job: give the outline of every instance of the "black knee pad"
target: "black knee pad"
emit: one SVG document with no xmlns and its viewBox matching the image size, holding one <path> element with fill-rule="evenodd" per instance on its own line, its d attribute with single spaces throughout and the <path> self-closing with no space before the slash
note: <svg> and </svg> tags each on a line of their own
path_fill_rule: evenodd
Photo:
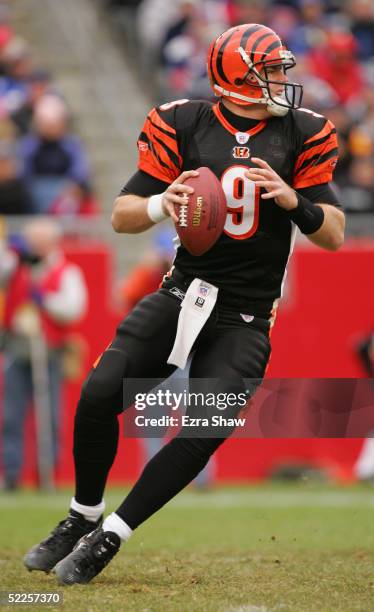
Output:
<svg viewBox="0 0 374 612">
<path fill-rule="evenodd" d="M 118 413 L 123 410 L 122 401 L 123 403 L 123 379 L 126 375 L 126 371 L 128 364 L 128 355 L 122 350 L 110 347 L 103 353 L 97 366 L 93 368 L 83 384 L 81 397 L 92 405 L 99 405 L 112 403 L 117 405 L 106 406 L 106 409 L 113 409 Z"/>
</svg>

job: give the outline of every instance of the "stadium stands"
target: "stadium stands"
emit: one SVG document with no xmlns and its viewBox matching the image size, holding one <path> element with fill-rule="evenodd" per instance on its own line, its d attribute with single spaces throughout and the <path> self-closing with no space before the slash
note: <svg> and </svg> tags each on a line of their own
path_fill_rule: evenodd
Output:
<svg viewBox="0 0 374 612">
<path fill-rule="evenodd" d="M 351 217 L 362 212 L 361 219 L 348 224 L 348 231 L 372 233 L 374 229 L 374 140 L 373 120 L 374 108 L 374 4 L 369 0 L 355 0 L 344 2 L 329 0 L 265 0 L 201 0 L 177 0 L 168 11 L 160 11 L 160 0 L 143 0 L 139 2 L 124 0 L 102 1 L 108 10 L 121 18 L 111 21 L 126 33 L 130 21 L 136 24 L 136 36 L 127 37 L 127 52 L 136 57 L 142 56 L 142 66 L 148 67 L 148 82 L 152 84 L 150 94 L 156 102 L 185 98 L 198 98 L 211 97 L 207 86 L 205 62 L 208 41 L 229 26 L 245 22 L 264 23 L 279 32 L 287 45 L 295 52 L 298 62 L 293 78 L 304 85 L 304 106 L 327 115 L 337 126 L 340 142 L 340 159 L 336 172 L 336 182 L 347 212 Z"/>
</svg>

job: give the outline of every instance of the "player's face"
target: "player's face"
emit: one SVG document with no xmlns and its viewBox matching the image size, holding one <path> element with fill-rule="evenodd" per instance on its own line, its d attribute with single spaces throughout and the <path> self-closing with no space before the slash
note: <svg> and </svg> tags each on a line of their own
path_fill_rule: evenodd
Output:
<svg viewBox="0 0 374 612">
<path fill-rule="evenodd" d="M 269 88 L 272 96 L 280 96 L 283 92 L 285 87 L 282 85 L 288 81 L 283 65 L 275 65 L 273 66 L 268 66 L 261 71 L 261 76 L 271 81 L 276 81 L 276 83 L 270 83 Z"/>
</svg>

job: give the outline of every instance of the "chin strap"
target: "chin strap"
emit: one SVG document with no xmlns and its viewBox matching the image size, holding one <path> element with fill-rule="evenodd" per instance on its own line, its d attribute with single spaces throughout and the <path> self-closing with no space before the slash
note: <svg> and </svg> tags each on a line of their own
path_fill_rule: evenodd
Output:
<svg viewBox="0 0 374 612">
<path fill-rule="evenodd" d="M 267 108 L 270 114 L 274 116 L 284 116 L 288 113 L 290 109 L 289 108 L 282 105 L 276 103 L 277 97 L 276 99 L 276 96 L 274 100 L 269 99 L 268 103 L 267 104 Z"/>
<path fill-rule="evenodd" d="M 214 85 L 214 88 L 218 95 L 240 100 L 251 103 L 255 103 L 262 104 L 266 105 L 269 113 L 275 116 L 284 116 L 289 112 L 289 108 L 282 105 L 276 103 L 276 101 L 271 100 L 268 93 L 265 88 L 262 88 L 264 94 L 264 98 L 251 98 L 225 89 L 217 85 Z"/>
<path fill-rule="evenodd" d="M 237 99 L 240 100 L 248 102 L 256 103 L 260 103 L 267 104 L 268 102 L 268 98 L 262 97 L 264 98 L 251 98 L 238 93 L 232 92 L 221 87 L 217 85 L 214 85 L 214 87 L 215 91 L 219 92 L 219 95 Z"/>
</svg>

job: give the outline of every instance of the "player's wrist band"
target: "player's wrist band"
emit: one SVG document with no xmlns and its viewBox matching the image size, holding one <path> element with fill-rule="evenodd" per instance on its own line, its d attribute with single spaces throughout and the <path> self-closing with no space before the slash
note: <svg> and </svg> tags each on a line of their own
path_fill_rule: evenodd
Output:
<svg viewBox="0 0 374 612">
<path fill-rule="evenodd" d="M 147 213 L 149 217 L 154 223 L 158 223 L 166 219 L 168 215 L 164 213 L 162 206 L 163 193 L 159 194 L 153 195 L 149 198 L 147 208 Z"/>
<path fill-rule="evenodd" d="M 302 233 L 307 235 L 315 232 L 322 226 L 324 219 L 324 211 L 320 206 L 316 205 L 305 197 L 296 191 L 298 203 L 297 207 L 288 212 L 291 219 L 299 228 Z"/>
</svg>

